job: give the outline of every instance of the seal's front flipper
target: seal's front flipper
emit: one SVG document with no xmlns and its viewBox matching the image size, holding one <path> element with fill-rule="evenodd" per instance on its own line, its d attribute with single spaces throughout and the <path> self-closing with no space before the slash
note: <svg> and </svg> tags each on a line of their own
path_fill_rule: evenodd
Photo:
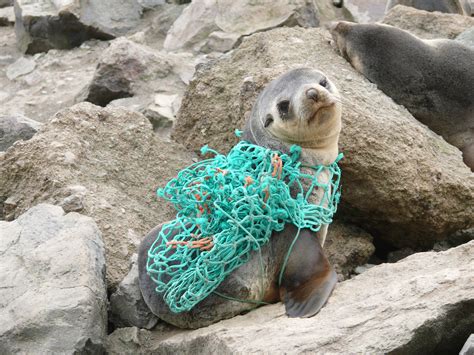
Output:
<svg viewBox="0 0 474 355">
<path fill-rule="evenodd" d="M 337 282 L 337 275 L 324 254 L 322 249 L 314 233 L 308 230 L 302 230 L 298 239 L 293 247 L 283 275 L 280 287 L 280 297 L 286 308 L 286 314 L 290 317 L 310 317 L 316 314 L 325 304 L 332 292 Z"/>
</svg>

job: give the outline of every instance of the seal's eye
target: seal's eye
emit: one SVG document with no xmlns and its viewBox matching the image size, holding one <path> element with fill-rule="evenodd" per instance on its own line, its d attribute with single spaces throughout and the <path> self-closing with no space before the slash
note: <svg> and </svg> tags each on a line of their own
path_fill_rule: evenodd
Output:
<svg viewBox="0 0 474 355">
<path fill-rule="evenodd" d="M 326 78 L 323 78 L 320 82 L 319 84 L 324 87 L 327 88 L 328 86 L 328 82 Z"/>
<path fill-rule="evenodd" d="M 284 101 L 280 101 L 277 105 L 279 114 L 282 120 L 288 119 L 289 112 L 289 108 L 290 102 L 287 100 L 282 100 Z"/>
<path fill-rule="evenodd" d="M 266 128 L 267 127 L 273 122 L 273 116 L 270 114 L 268 114 L 265 119 L 264 127 Z"/>
</svg>

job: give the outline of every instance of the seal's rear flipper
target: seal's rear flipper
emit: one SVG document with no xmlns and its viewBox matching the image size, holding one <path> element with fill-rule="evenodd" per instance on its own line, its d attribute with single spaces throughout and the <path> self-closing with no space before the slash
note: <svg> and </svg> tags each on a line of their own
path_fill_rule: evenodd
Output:
<svg viewBox="0 0 474 355">
<path fill-rule="evenodd" d="M 316 314 L 325 304 L 332 292 L 337 282 L 337 275 L 331 266 L 314 234 L 308 230 L 302 230 L 300 235 L 293 248 L 284 272 L 280 288 L 280 297 L 285 306 L 288 317 L 310 317 Z"/>
</svg>

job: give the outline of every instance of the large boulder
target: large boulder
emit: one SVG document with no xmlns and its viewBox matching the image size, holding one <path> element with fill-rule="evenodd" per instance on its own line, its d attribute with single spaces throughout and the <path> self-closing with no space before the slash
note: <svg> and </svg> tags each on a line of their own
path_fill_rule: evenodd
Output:
<svg viewBox="0 0 474 355">
<path fill-rule="evenodd" d="M 146 349 L 165 354 L 226 353 L 383 353 L 409 354 L 430 353 L 458 353 L 474 327 L 474 302 L 473 291 L 474 269 L 474 240 L 467 244 L 440 253 L 430 252 L 415 254 L 397 263 L 379 265 L 352 279 L 338 284 L 327 304 L 315 317 L 303 319 L 288 318 L 281 304 L 262 307 L 245 315 L 226 320 L 199 330 L 164 334 L 162 329 L 150 334 L 136 334 L 135 341 L 131 341 L 129 328 L 114 336 L 116 347 L 121 337 L 124 350 L 133 345 L 136 352 Z"/>
<path fill-rule="evenodd" d="M 149 47 L 134 42 L 125 38 L 120 38 L 113 41 L 101 57 L 98 64 L 92 80 L 84 92 L 79 95 L 78 100 L 85 100 L 104 107 L 113 100 L 140 95 L 149 96 L 151 101 L 153 92 L 157 91 L 174 93 L 183 92 L 188 76 L 194 72 L 193 58 L 185 55 L 167 54 L 156 51 Z M 184 62 L 189 62 L 187 68 Z"/>
<path fill-rule="evenodd" d="M 92 218 L 75 213 L 65 214 L 61 207 L 45 204 L 41 204 L 32 208 L 12 222 L 0 221 L 0 285 L 0 353 L 98 353 L 103 350 L 103 344 L 107 331 L 107 299 L 105 281 L 105 253 L 100 231 Z"/>
<path fill-rule="evenodd" d="M 5 150 L 10 147 L 14 143 L 19 140 L 27 140 L 31 138 L 38 130 L 41 126 L 41 123 L 30 119 L 24 116 L 18 115 L 14 115 L 8 116 L 4 115 L 0 115 L 0 152 Z"/>
<path fill-rule="evenodd" d="M 376 237 L 381 238 L 396 247 L 415 247 L 427 248 L 457 231 L 472 228 L 474 223 L 474 176 L 462 161 L 461 152 L 413 118 L 404 108 L 396 104 L 352 68 L 329 44 L 329 34 L 322 29 L 282 28 L 250 36 L 233 52 L 210 65 L 200 66 L 184 97 L 173 136 L 188 147 L 197 150 L 205 144 L 224 152 L 237 142 L 233 129 L 243 127 L 244 121 L 258 94 L 268 82 L 290 68 L 304 66 L 316 67 L 326 73 L 339 89 L 343 98 L 343 127 L 339 146 L 346 156 L 341 162 L 343 172 L 341 208 L 338 215 L 359 225 Z"/>
<path fill-rule="evenodd" d="M 216 31 L 222 31 L 233 36 L 244 36 L 257 32 L 281 26 L 292 26 L 315 27 L 324 21 L 344 18 L 343 12 L 333 6 L 331 1 L 326 0 L 315 2 L 304 0 L 289 1 L 285 0 L 272 0 L 256 1 L 248 0 L 236 2 L 232 0 L 196 0 L 189 5 L 175 22 L 169 31 L 164 43 L 164 48 L 168 50 L 175 50 L 187 48 L 197 51 L 204 46 L 204 51 L 209 51 L 209 46 L 206 42 L 207 36 Z"/>
<path fill-rule="evenodd" d="M 397 5 L 388 12 L 383 19 L 382 23 L 394 26 L 408 31 L 421 38 L 428 39 L 444 38 L 453 39 L 462 32 L 474 26 L 474 18 L 457 14 L 452 14 L 437 12 L 431 12 L 417 9 L 401 5 Z"/>
<path fill-rule="evenodd" d="M 91 0 L 87 1 L 71 0 L 56 1 L 52 0 L 39 1 L 33 0 L 15 0 L 14 4 L 16 20 L 15 27 L 20 50 L 30 54 L 47 51 L 52 48 L 67 49 L 75 47 L 87 40 L 93 38 L 108 40 L 125 33 L 138 25 L 143 9 L 137 0 L 126 1 L 118 0 Z"/>
<path fill-rule="evenodd" d="M 158 223 L 169 220 L 174 216 L 171 207 L 157 201 L 155 191 L 157 187 L 162 186 L 182 168 L 192 163 L 193 155 L 184 151 L 179 144 L 164 142 L 156 137 L 148 120 L 140 114 L 119 108 L 101 108 L 88 103 L 82 103 L 59 112 L 29 141 L 16 143 L 0 159 L 0 201 L 4 201 L 3 212 L 5 219 L 12 220 L 32 206 L 40 202 L 60 204 L 94 218 L 102 232 L 106 249 L 108 286 L 114 288 L 128 271 L 128 260 L 145 234 Z"/>
</svg>

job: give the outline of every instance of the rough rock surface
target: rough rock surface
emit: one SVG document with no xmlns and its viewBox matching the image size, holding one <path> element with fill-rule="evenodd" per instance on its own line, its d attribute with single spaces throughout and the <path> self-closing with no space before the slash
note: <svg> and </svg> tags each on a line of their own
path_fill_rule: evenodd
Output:
<svg viewBox="0 0 474 355">
<path fill-rule="evenodd" d="M 473 355 L 474 353 L 474 334 L 471 334 L 464 345 L 459 354 L 460 355 Z"/>
<path fill-rule="evenodd" d="M 109 48 L 102 55 L 93 78 L 86 91 L 79 96 L 78 100 L 84 99 L 97 105 L 104 106 L 113 100 L 143 94 L 148 94 L 157 91 L 183 92 L 187 78 L 181 78 L 188 75 L 182 67 L 183 56 L 169 54 L 169 55 L 154 51 L 150 48 L 136 43 L 125 38 L 120 38 L 113 41 Z M 193 72 L 193 65 L 189 64 L 191 72 Z"/>
<path fill-rule="evenodd" d="M 14 24 L 15 20 L 15 16 L 13 6 L 9 6 L 11 7 L 0 8 L 0 26 L 9 26 Z"/>
<path fill-rule="evenodd" d="M 103 349 L 107 324 L 107 304 L 105 280 L 105 265 L 104 248 L 99 229 L 91 218 L 75 213 L 65 215 L 61 207 L 41 204 L 32 208 L 12 222 L 0 221 L 0 271 L 0 319 L 0 353 L 50 353 L 97 352 Z"/>
<path fill-rule="evenodd" d="M 372 236 L 359 228 L 336 221 L 329 226 L 327 238 L 324 247 L 326 255 L 338 274 L 340 280 L 347 279 L 350 275 L 354 273 L 356 268 L 367 263 L 370 257 L 376 249 L 372 243 Z"/>
<path fill-rule="evenodd" d="M 167 338 L 163 331 L 156 331 L 162 338 L 158 340 L 140 338 L 142 349 L 155 349 L 159 353 L 167 354 L 222 353 L 371 353 L 398 353 L 402 354 L 431 353 L 458 353 L 474 327 L 474 271 L 472 267 L 474 260 L 474 241 L 441 253 L 430 252 L 415 254 L 397 263 L 376 266 L 350 280 L 338 284 L 327 304 L 315 317 L 305 319 L 289 318 L 284 315 L 284 308 L 281 304 L 262 307 L 243 316 L 239 316 L 198 330 L 176 334 Z"/>
<path fill-rule="evenodd" d="M 31 206 L 44 201 L 62 205 L 71 195 L 82 194 L 82 213 L 93 217 L 101 229 L 106 247 L 108 286 L 114 288 L 128 271 L 128 261 L 143 236 L 159 222 L 170 220 L 173 215 L 171 207 L 159 202 L 155 196 L 156 187 L 162 186 L 182 168 L 192 163 L 193 156 L 174 143 L 165 143 L 155 136 L 148 120 L 140 114 L 117 108 L 102 109 L 89 103 L 81 103 L 60 112 L 29 141 L 17 143 L 0 158 L 0 201 L 5 201 L 3 211 L 7 221 L 17 217 Z M 78 192 L 77 185 L 83 186 Z"/>
<path fill-rule="evenodd" d="M 109 354 L 115 354 L 119 355 L 128 354 L 147 354 L 156 353 L 158 347 L 161 341 L 175 334 L 179 334 L 180 330 L 164 323 L 160 323 L 151 331 L 144 329 L 140 329 L 136 327 L 121 328 L 117 329 L 106 338 L 106 352 Z"/>
<path fill-rule="evenodd" d="M 31 138 L 38 130 L 41 127 L 41 123 L 35 121 L 23 116 L 18 115 L 10 116 L 0 115 L 0 151 L 4 151 L 14 143 L 19 140 L 27 140 Z"/>
<path fill-rule="evenodd" d="M 474 18 L 456 14 L 451 14 L 436 12 L 430 12 L 400 5 L 397 5 L 388 12 L 383 19 L 382 23 L 394 26 L 408 31 L 415 35 L 425 39 L 446 38 L 453 39 L 461 33 L 474 25 Z"/>
<path fill-rule="evenodd" d="M 132 265 L 130 270 L 126 277 L 122 280 L 117 289 L 110 297 L 110 313 L 109 322 L 113 323 L 115 327 L 126 327 L 135 326 L 139 328 L 151 329 L 156 325 L 159 320 L 150 310 L 143 299 L 138 283 L 138 275 L 137 254 L 134 254 L 132 258 Z"/>
<path fill-rule="evenodd" d="M 474 48 L 474 26 L 463 32 L 456 37 L 456 41 L 458 41 L 469 47 Z"/>
<path fill-rule="evenodd" d="M 8 66 L 6 72 L 7 77 L 9 80 L 13 80 L 23 75 L 25 75 L 31 72 L 35 69 L 36 65 L 36 63 L 33 58 L 20 57 L 18 60 Z"/>
<path fill-rule="evenodd" d="M 67 51 L 51 50 L 47 53 L 40 53 L 28 58 L 36 63 L 35 69 L 29 73 L 10 81 L 2 72 L 11 64 L 22 55 L 16 49 L 14 32 L 10 29 L 10 33 L 3 33 L 0 29 L 0 114 L 9 115 L 20 114 L 40 122 L 44 122 L 61 109 L 72 106 L 76 97 L 91 80 L 94 74 L 98 58 L 107 46 L 108 42 L 96 41 L 89 41 L 76 48 Z"/>
<path fill-rule="evenodd" d="M 206 143 L 222 152 L 231 147 L 237 140 L 233 133 L 235 128 L 242 128 L 245 119 L 258 94 L 269 81 L 292 67 L 309 66 L 320 69 L 327 74 L 340 90 L 343 98 L 343 127 L 339 146 L 346 156 L 341 162 L 343 173 L 343 190 L 341 206 L 338 216 L 352 221 L 375 236 L 381 238 L 398 247 L 431 247 L 435 241 L 445 238 L 456 231 L 473 227 L 474 202 L 474 176 L 463 163 L 460 151 L 446 142 L 412 117 L 405 109 L 397 105 L 353 69 L 329 44 L 329 34 L 323 29 L 286 28 L 256 34 L 245 39 L 241 45 L 229 55 L 207 66 L 201 66 L 184 96 L 173 137 L 196 151 Z"/>
<path fill-rule="evenodd" d="M 13 4 L 13 1 L 11 0 L 0 0 L 0 8 L 8 7 L 9 6 Z"/>
<path fill-rule="evenodd" d="M 370 23 L 381 20 L 385 13 L 386 4 L 387 0 L 344 0 L 344 6 L 350 13 L 354 21 L 358 23 Z"/>
<path fill-rule="evenodd" d="M 169 31 L 164 43 L 164 49 L 169 50 L 178 50 L 184 48 L 192 49 L 198 51 L 204 44 L 204 51 L 208 51 L 208 47 L 205 42 L 209 35 L 216 31 L 222 31 L 232 35 L 247 35 L 257 32 L 281 26 L 290 26 L 315 27 L 324 21 L 344 18 L 342 12 L 334 7 L 331 2 L 326 0 L 315 2 L 300 0 L 289 1 L 285 0 L 268 0 L 258 1 L 246 0 L 237 2 L 232 0 L 196 0 L 189 5 L 175 22 Z"/>
<path fill-rule="evenodd" d="M 83 7 L 78 0 L 55 1 L 49 0 L 39 2 L 34 0 L 15 0 L 14 4 L 15 10 L 15 30 L 20 50 L 25 53 L 32 54 L 47 51 L 54 48 L 61 49 L 68 49 L 79 46 L 85 41 L 92 39 L 109 40 L 114 38 L 114 34 L 122 33 L 131 26 L 130 21 L 137 22 L 140 16 L 141 8 L 135 1 L 125 2 L 117 0 L 94 0 L 82 3 Z M 128 8 L 127 4 L 135 4 L 136 12 Z"/>
</svg>

